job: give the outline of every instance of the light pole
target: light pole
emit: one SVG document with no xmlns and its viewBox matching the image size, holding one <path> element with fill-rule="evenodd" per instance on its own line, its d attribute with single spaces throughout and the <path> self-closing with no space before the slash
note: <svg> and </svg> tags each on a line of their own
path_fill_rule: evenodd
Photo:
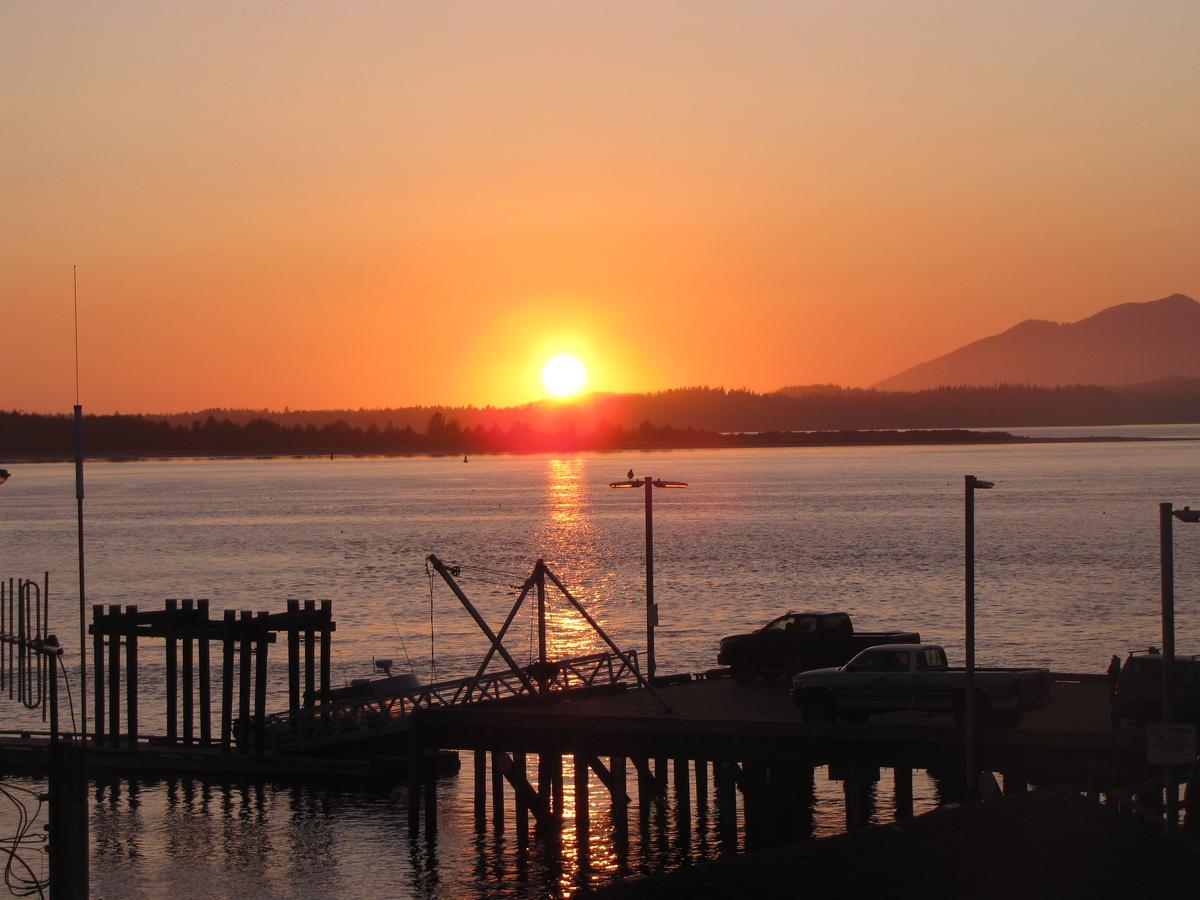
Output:
<svg viewBox="0 0 1200 900">
<path fill-rule="evenodd" d="M 1162 685 L 1162 724 L 1164 728 L 1173 722 L 1173 673 L 1175 658 L 1173 531 L 1173 517 L 1188 523 L 1200 522 L 1200 510 L 1193 510 L 1188 506 L 1174 511 L 1172 502 L 1163 502 L 1159 504 L 1161 589 L 1161 612 L 1163 664 Z M 1177 822 L 1178 804 L 1177 785 L 1174 780 L 1171 764 L 1164 765 L 1164 783 L 1166 795 L 1165 829 L 1168 834 L 1175 832 Z"/>
<path fill-rule="evenodd" d="M 647 678 L 653 678 L 656 668 L 654 645 L 654 629 L 658 623 L 658 611 L 654 599 L 653 562 L 653 507 L 652 492 L 654 488 L 687 488 L 687 482 L 667 481 L 646 476 L 635 478 L 632 468 L 628 474 L 627 480 L 610 483 L 610 488 L 631 488 L 644 487 L 645 495 L 646 584 L 647 671 Z"/>
<path fill-rule="evenodd" d="M 965 514 L 965 679 L 964 702 L 965 783 L 967 800 L 974 799 L 977 793 L 977 776 L 974 751 L 975 709 L 975 640 L 974 495 L 976 490 L 994 488 L 994 482 L 982 480 L 973 475 L 966 475 L 964 492 Z"/>
</svg>

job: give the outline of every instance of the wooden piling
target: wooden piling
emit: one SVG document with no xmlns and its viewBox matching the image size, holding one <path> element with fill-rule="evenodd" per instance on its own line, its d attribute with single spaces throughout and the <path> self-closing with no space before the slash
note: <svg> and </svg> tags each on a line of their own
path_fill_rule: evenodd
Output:
<svg viewBox="0 0 1200 900">
<path fill-rule="evenodd" d="M 487 751 L 476 749 L 473 756 L 474 798 L 474 819 L 476 830 L 481 831 L 485 829 L 486 825 L 487 800 L 486 793 L 487 763 Z"/>
<path fill-rule="evenodd" d="M 493 833 L 500 836 L 504 831 L 504 780 L 501 765 L 501 751 L 493 750 L 491 754 L 492 817 Z"/>
<path fill-rule="evenodd" d="M 733 768 L 736 764 L 726 760 L 714 761 L 714 780 L 717 810 L 718 830 L 723 855 L 737 853 L 737 823 L 736 790 Z"/>
<path fill-rule="evenodd" d="M 290 598 L 287 602 L 288 675 L 289 713 L 294 716 L 298 714 L 300 707 L 300 668 L 299 601 Z"/>
<path fill-rule="evenodd" d="M 415 838 L 419 835 L 421 798 L 422 790 L 422 770 L 421 749 L 416 722 L 410 727 L 408 736 L 407 775 L 408 823 L 411 838 Z"/>
<path fill-rule="evenodd" d="M 305 671 L 304 694 L 304 705 L 311 708 L 315 703 L 315 634 L 314 627 L 316 615 L 315 602 L 307 599 L 304 603 L 305 633 L 304 638 L 304 657 Z"/>
<path fill-rule="evenodd" d="M 266 689 L 267 685 L 269 637 L 267 612 L 258 612 L 255 633 L 256 658 L 254 705 L 254 751 L 256 755 L 262 755 L 265 749 L 266 737 Z"/>
<path fill-rule="evenodd" d="M 221 709 L 221 724 L 220 745 L 223 753 L 229 753 L 231 748 L 234 670 L 234 646 L 236 627 L 236 614 L 233 610 L 225 609 L 223 615 L 222 700 Z"/>
<path fill-rule="evenodd" d="M 436 788 L 437 784 L 437 767 L 436 763 L 438 752 L 435 748 L 424 749 L 424 758 L 422 762 L 422 771 L 424 787 L 425 825 L 427 839 L 436 836 L 438 824 L 438 814 Z"/>
<path fill-rule="evenodd" d="M 690 777 L 688 761 L 685 757 L 675 757 L 673 763 L 676 802 L 679 807 L 686 810 L 690 808 Z"/>
<path fill-rule="evenodd" d="M 573 755 L 573 778 L 576 834 L 577 844 L 581 853 L 586 854 L 586 848 L 589 840 L 590 824 L 589 797 L 589 763 L 585 755 L 577 753 Z"/>
<path fill-rule="evenodd" d="M 612 801 L 612 815 L 616 839 L 618 844 L 623 846 L 628 841 L 628 806 L 626 757 L 621 755 L 612 755 L 609 764 L 612 783 L 610 789 Z"/>
<path fill-rule="evenodd" d="M 138 606 L 129 604 L 126 608 L 126 626 L 125 630 L 126 650 L 126 704 L 127 740 L 130 748 L 136 748 L 139 734 L 138 683 L 138 649 L 137 622 Z"/>
<path fill-rule="evenodd" d="M 108 610 L 108 621 L 109 625 L 108 646 L 109 738 L 110 746 L 115 747 L 119 746 L 120 724 L 120 701 L 119 697 L 120 687 L 120 606 L 112 603 Z"/>
<path fill-rule="evenodd" d="M 178 671 L 176 637 L 169 630 L 165 638 L 166 688 L 166 740 L 171 743 L 176 743 L 178 736 L 177 726 L 178 716 L 177 690 L 178 682 Z M 169 598 L 166 602 L 166 619 L 170 628 L 178 624 L 178 618 L 175 614 L 177 610 L 177 601 Z"/>
<path fill-rule="evenodd" d="M 893 769 L 894 783 L 895 818 L 898 820 L 911 819 L 914 813 L 913 806 L 913 791 L 912 768 L 905 766 L 898 766 Z"/>
<path fill-rule="evenodd" d="M 708 785 L 707 762 L 704 758 L 696 757 L 694 761 L 696 803 L 698 810 L 703 810 L 707 807 L 708 797 Z"/>
<path fill-rule="evenodd" d="M 557 818 L 561 818 L 563 814 L 564 802 L 563 758 L 561 753 L 557 752 L 550 755 L 550 764 L 551 782 L 553 803 L 552 808 L 552 815 Z"/>
<path fill-rule="evenodd" d="M 104 632 L 105 620 L 103 607 L 97 604 L 93 606 L 93 664 L 94 712 L 95 720 L 93 735 L 95 746 L 103 746 L 105 735 L 105 711 L 104 707 L 105 693 L 104 677 L 105 669 L 105 660 L 104 656 L 105 640 Z M 12 690 L 11 665 L 12 661 L 11 656 L 12 645 L 10 643 L 10 698 Z"/>
<path fill-rule="evenodd" d="M 193 653 L 194 603 L 192 599 L 184 599 L 183 603 L 184 617 L 184 629 L 182 638 L 183 650 L 183 688 L 182 693 L 183 743 L 190 747 L 194 742 L 194 658 Z"/>
<path fill-rule="evenodd" d="M 330 599 L 320 600 L 321 622 L 321 645 L 320 678 L 321 700 L 322 704 L 321 717 L 323 725 L 327 727 L 330 722 L 331 711 L 329 700 L 329 694 L 331 687 L 331 665 L 332 607 Z"/>
<path fill-rule="evenodd" d="M 206 747 L 211 744 L 211 695 L 210 672 L 210 645 L 208 633 L 209 623 L 209 600 L 200 598 L 197 602 L 197 622 L 202 625 L 198 644 L 199 666 L 200 744 Z"/>
<path fill-rule="evenodd" d="M 528 841 L 529 831 L 529 807 L 520 791 L 514 791 L 515 823 L 519 843 L 523 844 Z M 514 779 L 526 780 L 527 775 L 527 767 L 526 754 L 520 751 L 512 753 L 513 763 L 512 773 Z"/>
<path fill-rule="evenodd" d="M 244 754 L 249 752 L 251 740 L 251 672 L 252 650 L 252 613 L 243 609 L 240 613 L 239 629 L 240 647 L 239 716 L 238 721 L 238 751 Z"/>
</svg>

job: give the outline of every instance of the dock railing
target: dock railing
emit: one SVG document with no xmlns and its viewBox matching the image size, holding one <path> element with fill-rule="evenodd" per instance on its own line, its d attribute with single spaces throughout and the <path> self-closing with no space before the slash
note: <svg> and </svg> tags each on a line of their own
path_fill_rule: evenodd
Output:
<svg viewBox="0 0 1200 900">
<path fill-rule="evenodd" d="M 386 694 L 373 693 L 371 680 L 357 686 L 362 693 L 332 697 L 327 703 L 269 715 L 266 720 L 267 745 L 271 752 L 285 753 L 402 731 L 409 716 L 416 710 L 492 702 L 523 697 L 539 700 L 551 700 L 557 695 L 582 689 L 636 684 L 639 670 L 637 651 L 621 653 L 599 653 L 563 660 L 544 666 L 532 666 L 527 679 L 546 685 L 537 694 L 531 694 L 520 677 L 509 669 L 478 678 L 468 677 Z M 242 734 L 241 721 L 235 723 L 235 734 Z"/>
</svg>

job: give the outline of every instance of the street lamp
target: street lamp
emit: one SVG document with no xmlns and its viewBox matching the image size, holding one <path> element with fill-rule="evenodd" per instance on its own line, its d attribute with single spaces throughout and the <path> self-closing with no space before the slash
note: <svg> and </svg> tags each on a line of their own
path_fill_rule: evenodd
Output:
<svg viewBox="0 0 1200 900">
<path fill-rule="evenodd" d="M 1173 673 L 1175 657 L 1173 530 L 1173 518 L 1186 523 L 1200 523 L 1200 510 L 1193 510 L 1187 506 L 1175 511 L 1171 502 L 1163 502 L 1159 504 L 1160 538 L 1162 647 L 1163 653 L 1162 696 L 1163 703 L 1162 722 L 1164 728 L 1172 723 L 1173 713 Z M 1171 767 L 1168 763 L 1164 768 L 1164 777 L 1166 796 L 1166 810 L 1165 829 L 1168 834 L 1176 829 L 1178 806 L 1177 785 L 1174 781 Z"/>
<path fill-rule="evenodd" d="M 965 511 L 965 662 L 964 727 L 966 791 L 966 799 L 973 799 L 977 793 L 977 774 L 974 756 L 975 704 L 975 620 L 974 523 L 974 495 L 976 490 L 994 488 L 994 482 L 982 480 L 973 475 L 966 475 L 964 495 Z"/>
<path fill-rule="evenodd" d="M 627 480 L 610 483 L 610 488 L 631 488 L 644 487 L 645 493 L 646 578 L 646 618 L 647 640 L 647 677 L 651 679 L 655 675 L 656 665 L 654 647 L 654 629 L 658 623 L 658 610 L 654 600 L 653 567 L 653 512 L 652 489 L 657 488 L 679 489 L 688 487 L 686 482 L 667 481 L 646 476 L 635 478 L 632 468 L 628 473 Z"/>
</svg>

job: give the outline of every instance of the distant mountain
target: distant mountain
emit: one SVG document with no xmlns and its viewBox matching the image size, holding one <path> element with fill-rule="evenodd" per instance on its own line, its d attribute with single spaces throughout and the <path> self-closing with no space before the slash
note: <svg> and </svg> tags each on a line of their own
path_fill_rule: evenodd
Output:
<svg viewBox="0 0 1200 900">
<path fill-rule="evenodd" d="M 1200 303 L 1185 295 L 1175 294 L 1153 302 L 1119 304 L 1072 324 L 1029 319 L 1002 333 L 973 342 L 950 353 L 909 369 L 874 385 L 882 391 L 915 391 L 943 386 L 1017 384 L 1045 386 L 1078 385 L 1121 386 L 1156 381 L 1167 377 L 1200 377 Z"/>
</svg>

